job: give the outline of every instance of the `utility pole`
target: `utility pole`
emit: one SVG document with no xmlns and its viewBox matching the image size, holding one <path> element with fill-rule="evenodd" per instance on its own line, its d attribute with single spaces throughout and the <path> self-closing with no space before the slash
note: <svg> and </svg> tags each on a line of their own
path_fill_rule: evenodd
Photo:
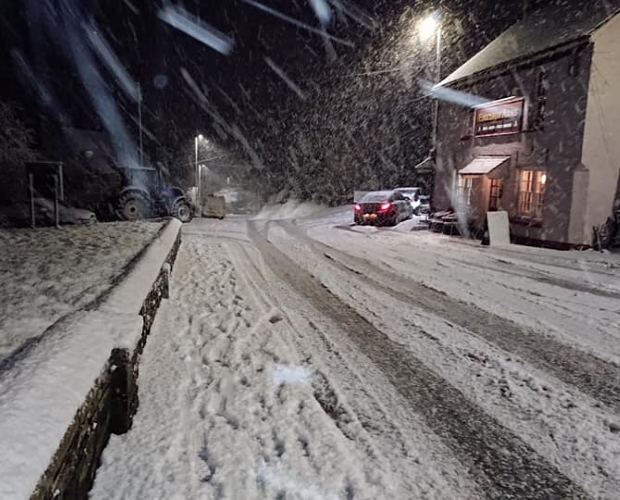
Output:
<svg viewBox="0 0 620 500">
<path fill-rule="evenodd" d="M 441 24 L 438 24 L 436 31 L 436 57 L 435 68 L 436 72 L 435 77 L 435 85 L 438 85 L 441 81 Z M 436 151 L 437 141 L 438 115 L 439 100 L 435 95 L 433 102 L 433 106 L 432 147 L 434 152 Z"/>
<path fill-rule="evenodd" d="M 140 84 L 138 84 L 138 110 L 139 132 L 139 140 L 140 162 L 140 167 L 144 167 L 143 158 L 143 141 L 142 118 L 142 93 Z"/>
</svg>

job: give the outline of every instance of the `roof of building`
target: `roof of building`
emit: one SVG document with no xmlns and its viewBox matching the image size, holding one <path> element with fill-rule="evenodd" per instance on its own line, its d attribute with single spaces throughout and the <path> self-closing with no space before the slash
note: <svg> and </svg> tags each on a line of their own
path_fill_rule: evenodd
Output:
<svg viewBox="0 0 620 500">
<path fill-rule="evenodd" d="M 533 12 L 522 20 L 516 23 L 440 83 L 441 87 L 507 63 L 551 50 L 557 47 L 590 35 L 599 27 L 620 11 L 620 0 L 588 0 L 577 2 L 570 0 L 559 0 Z"/>
</svg>

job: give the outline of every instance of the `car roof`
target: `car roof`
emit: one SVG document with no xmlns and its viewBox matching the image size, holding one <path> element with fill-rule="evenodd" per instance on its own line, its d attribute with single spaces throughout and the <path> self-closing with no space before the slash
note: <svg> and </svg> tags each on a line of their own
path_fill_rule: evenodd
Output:
<svg viewBox="0 0 620 500">
<path fill-rule="evenodd" d="M 393 191 L 404 192 L 416 191 L 420 191 L 423 189 L 420 187 L 400 187 L 402 188 L 397 188 Z"/>
<path fill-rule="evenodd" d="M 369 201 L 385 201 L 394 194 L 394 190 L 385 190 L 383 191 L 374 191 L 366 193 L 361 199 L 360 202 Z"/>
</svg>

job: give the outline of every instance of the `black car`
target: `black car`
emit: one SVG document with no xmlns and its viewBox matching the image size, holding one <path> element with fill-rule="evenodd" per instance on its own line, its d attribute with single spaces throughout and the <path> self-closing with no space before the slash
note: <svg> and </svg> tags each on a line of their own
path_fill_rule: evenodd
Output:
<svg viewBox="0 0 620 500">
<path fill-rule="evenodd" d="M 412 217 L 413 210 L 409 199 L 402 194 L 396 191 L 379 191 L 366 193 L 359 202 L 354 205 L 354 221 L 356 225 L 392 226 L 397 224 Z"/>
</svg>

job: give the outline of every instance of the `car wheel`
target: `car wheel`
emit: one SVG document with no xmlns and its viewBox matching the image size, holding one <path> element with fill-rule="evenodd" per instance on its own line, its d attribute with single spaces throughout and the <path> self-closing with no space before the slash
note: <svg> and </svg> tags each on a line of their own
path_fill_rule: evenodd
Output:
<svg viewBox="0 0 620 500">
<path fill-rule="evenodd" d="M 397 216 L 395 215 L 389 219 L 387 219 L 384 225 L 390 227 L 392 227 L 396 225 L 397 223 Z"/>
</svg>

